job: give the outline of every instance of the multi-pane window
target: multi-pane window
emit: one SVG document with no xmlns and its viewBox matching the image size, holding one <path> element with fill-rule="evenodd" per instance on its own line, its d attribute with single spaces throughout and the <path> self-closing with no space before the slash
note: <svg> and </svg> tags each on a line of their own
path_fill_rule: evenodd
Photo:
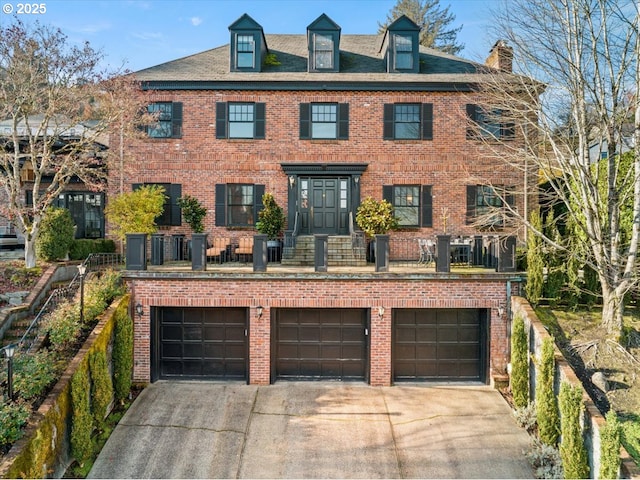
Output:
<svg viewBox="0 0 640 480">
<path fill-rule="evenodd" d="M 181 184 L 159 183 L 147 183 L 145 184 L 133 184 L 133 190 L 136 190 L 141 187 L 147 185 L 156 185 L 162 187 L 164 190 L 165 199 L 163 207 L 163 212 L 155 220 L 158 226 L 181 226 L 182 211 L 178 204 L 178 201 L 182 194 Z"/>
<path fill-rule="evenodd" d="M 396 104 L 385 104 L 383 112 L 384 116 L 384 123 L 383 138 L 389 140 L 431 140 L 433 137 L 433 104 L 408 104 L 398 103 Z"/>
<path fill-rule="evenodd" d="M 395 186 L 393 190 L 393 202 L 394 212 L 400 226 L 419 226 L 420 222 L 420 186 L 416 185 L 410 186 Z"/>
<path fill-rule="evenodd" d="M 250 226 L 255 225 L 254 208 L 254 185 L 250 184 L 227 184 L 227 225 Z"/>
<path fill-rule="evenodd" d="M 337 104 L 311 104 L 311 138 L 318 139 L 334 139 L 337 135 Z"/>
<path fill-rule="evenodd" d="M 315 69 L 332 69 L 334 65 L 333 57 L 334 51 L 333 37 L 330 35 L 314 34 L 314 49 L 313 56 Z"/>
<path fill-rule="evenodd" d="M 99 193 L 77 192 L 66 192 L 59 195 L 56 205 L 68 209 L 76 226 L 75 238 L 100 238 L 104 237 L 104 194 Z"/>
<path fill-rule="evenodd" d="M 227 138 L 246 139 L 265 139 L 265 103 L 243 103 L 217 102 L 216 107 L 216 138 L 221 139 Z"/>
<path fill-rule="evenodd" d="M 394 107 L 395 139 L 420 139 L 420 105 L 401 104 Z"/>
<path fill-rule="evenodd" d="M 413 69 L 413 54 L 412 37 L 407 35 L 401 35 L 398 34 L 394 35 L 395 49 L 395 69 Z"/>
<path fill-rule="evenodd" d="M 388 185 L 383 187 L 383 198 L 391 203 L 393 207 L 395 216 L 398 220 L 398 224 L 402 227 L 432 227 L 432 185 Z"/>
<path fill-rule="evenodd" d="M 254 35 L 242 35 L 238 34 L 236 38 L 237 62 L 236 64 L 238 68 L 254 68 L 255 46 Z"/>
<path fill-rule="evenodd" d="M 505 225 L 505 221 L 508 216 L 508 210 L 507 205 L 514 207 L 514 202 L 513 195 L 510 193 L 511 189 L 503 186 L 475 185 L 471 185 L 467 187 L 467 223 L 476 223 L 485 228 L 501 228 Z"/>
<path fill-rule="evenodd" d="M 467 130 L 467 139 L 480 139 L 491 140 L 496 139 L 509 140 L 514 138 L 515 134 L 515 127 L 513 122 L 506 121 L 504 112 L 499 109 L 489 109 L 473 104 L 467 104 L 467 114 L 469 118 L 469 124 Z"/>
<path fill-rule="evenodd" d="M 147 127 L 148 135 L 153 138 L 172 138 L 172 122 L 173 104 L 170 102 L 164 102 L 162 103 L 155 103 L 148 105 L 148 111 L 150 115 L 152 115 L 155 122 Z"/>
<path fill-rule="evenodd" d="M 232 104 L 230 103 L 228 107 L 229 109 L 229 138 L 254 138 L 254 104 Z"/>
</svg>

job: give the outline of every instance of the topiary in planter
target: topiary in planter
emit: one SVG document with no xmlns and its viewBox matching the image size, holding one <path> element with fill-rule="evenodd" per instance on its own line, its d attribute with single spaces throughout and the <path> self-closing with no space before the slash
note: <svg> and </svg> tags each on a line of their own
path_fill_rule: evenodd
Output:
<svg viewBox="0 0 640 480">
<path fill-rule="evenodd" d="M 377 234 L 385 234 L 398 227 L 398 221 L 393 212 L 393 207 L 388 201 L 384 200 L 378 201 L 368 196 L 357 209 L 356 220 L 359 226 L 368 237 L 372 238 Z"/>
<path fill-rule="evenodd" d="M 274 240 L 278 239 L 284 229 L 285 221 L 285 216 L 282 208 L 277 203 L 272 193 L 265 193 L 262 198 L 263 208 L 258 214 L 258 221 L 256 224 L 257 231 L 263 234 L 267 234 L 268 240 Z"/>
<path fill-rule="evenodd" d="M 182 210 L 182 215 L 184 219 L 189 225 L 194 233 L 204 233 L 204 225 L 203 220 L 207 213 L 206 208 L 202 206 L 200 202 L 195 198 L 188 195 L 186 195 L 178 199 L 178 205 Z"/>
</svg>

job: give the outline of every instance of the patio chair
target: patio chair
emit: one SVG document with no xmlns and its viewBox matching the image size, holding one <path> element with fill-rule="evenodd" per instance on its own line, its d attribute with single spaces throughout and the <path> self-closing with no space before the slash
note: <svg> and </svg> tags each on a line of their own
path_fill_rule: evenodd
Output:
<svg viewBox="0 0 640 480">
<path fill-rule="evenodd" d="M 253 254 L 253 247 L 254 241 L 253 237 L 243 237 L 238 239 L 238 245 L 235 250 L 234 254 L 236 259 L 243 262 L 249 262 L 253 260 L 252 256 Z"/>
<path fill-rule="evenodd" d="M 231 242 L 229 237 L 215 237 L 211 246 L 207 248 L 206 253 L 207 261 L 212 260 L 217 262 L 222 263 L 228 260 L 227 255 L 229 246 Z"/>
<path fill-rule="evenodd" d="M 419 255 L 418 265 L 429 266 L 434 260 L 435 245 L 433 241 L 428 239 L 418 239 Z"/>
</svg>

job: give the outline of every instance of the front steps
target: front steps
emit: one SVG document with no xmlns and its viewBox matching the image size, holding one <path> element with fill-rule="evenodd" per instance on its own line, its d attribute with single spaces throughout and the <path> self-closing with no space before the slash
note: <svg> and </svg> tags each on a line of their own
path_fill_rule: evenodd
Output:
<svg viewBox="0 0 640 480">
<path fill-rule="evenodd" d="M 352 236 L 328 236 L 328 266 L 366 266 L 365 247 L 352 247 Z M 314 266 L 315 252 L 315 237 L 311 235 L 297 236 L 296 248 L 288 247 L 284 248 L 281 264 L 284 266 Z"/>
</svg>

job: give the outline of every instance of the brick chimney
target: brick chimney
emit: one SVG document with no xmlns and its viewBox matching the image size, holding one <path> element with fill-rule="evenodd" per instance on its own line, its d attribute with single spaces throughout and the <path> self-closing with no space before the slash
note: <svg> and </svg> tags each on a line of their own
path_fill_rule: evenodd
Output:
<svg viewBox="0 0 640 480">
<path fill-rule="evenodd" d="M 498 40 L 492 48 L 488 57 L 485 62 L 486 66 L 496 69 L 502 72 L 508 73 L 512 73 L 513 53 L 513 49 L 509 46 L 507 44 L 505 40 Z"/>
</svg>

